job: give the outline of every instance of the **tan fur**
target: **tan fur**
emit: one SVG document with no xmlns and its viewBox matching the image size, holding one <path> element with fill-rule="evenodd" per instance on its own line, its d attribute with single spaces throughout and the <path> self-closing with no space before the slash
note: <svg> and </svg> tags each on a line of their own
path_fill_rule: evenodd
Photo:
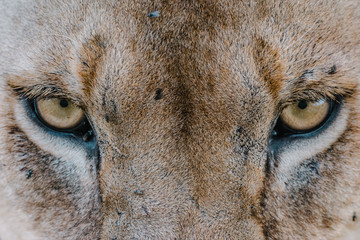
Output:
<svg viewBox="0 0 360 240">
<path fill-rule="evenodd" d="M 0 0 L 0 239 L 300 239 L 360 239 L 360 107 L 360 4 L 359 0 L 279 1 L 237 0 L 115 1 Z M 52 96 L 68 98 L 84 109 L 97 137 L 97 147 L 90 150 L 73 138 L 59 137 L 30 119 L 24 97 Z M 300 99 L 334 98 L 342 95 L 343 101 L 338 115 L 325 130 L 310 138 L 292 140 L 278 148 L 270 135 L 282 108 Z M 159 10 L 159 17 L 147 15 Z"/>
</svg>

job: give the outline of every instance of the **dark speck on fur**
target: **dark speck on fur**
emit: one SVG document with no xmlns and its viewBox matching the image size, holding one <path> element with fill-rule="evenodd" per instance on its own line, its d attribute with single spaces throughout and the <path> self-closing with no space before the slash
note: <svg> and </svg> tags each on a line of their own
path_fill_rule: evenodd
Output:
<svg viewBox="0 0 360 240">
<path fill-rule="evenodd" d="M 141 188 L 136 190 L 133 192 L 137 195 L 143 195 L 144 193 L 142 189 Z"/>
<path fill-rule="evenodd" d="M 336 65 L 333 65 L 328 73 L 332 75 L 333 74 L 335 74 L 337 69 Z"/>
<path fill-rule="evenodd" d="M 163 93 L 162 89 L 157 89 L 156 92 L 155 100 L 160 100 L 162 98 L 163 94 Z"/>
<path fill-rule="evenodd" d="M 159 17 L 159 11 L 155 11 L 150 13 L 146 16 L 151 17 Z"/>
<path fill-rule="evenodd" d="M 26 175 L 26 179 L 29 179 L 32 175 L 33 171 L 32 170 L 28 170 L 27 174 Z"/>
<path fill-rule="evenodd" d="M 83 60 L 82 64 L 89 68 L 90 67 L 88 63 L 84 61 Z"/>
</svg>

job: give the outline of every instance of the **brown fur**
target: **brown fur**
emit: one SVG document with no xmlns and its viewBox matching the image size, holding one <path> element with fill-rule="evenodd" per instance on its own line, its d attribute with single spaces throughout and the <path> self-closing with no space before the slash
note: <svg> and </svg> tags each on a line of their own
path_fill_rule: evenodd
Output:
<svg viewBox="0 0 360 240">
<path fill-rule="evenodd" d="M 359 239 L 360 187 L 360 100 L 358 86 L 360 75 L 360 5 L 358 0 L 280 1 L 218 1 L 214 0 L 138 1 L 3 1 L 0 17 L 0 239 L 285 239 Z M 340 95 L 343 99 L 339 114 L 327 129 L 312 137 L 277 145 L 270 135 L 282 108 L 295 101 L 325 97 L 337 100 Z M 93 127 L 97 140 L 96 149 L 89 149 L 76 140 L 53 134 L 30 118 L 24 98 L 40 97 L 66 97 L 84 109 Z M 147 15 L 154 11 L 159 11 L 159 17 Z"/>
</svg>

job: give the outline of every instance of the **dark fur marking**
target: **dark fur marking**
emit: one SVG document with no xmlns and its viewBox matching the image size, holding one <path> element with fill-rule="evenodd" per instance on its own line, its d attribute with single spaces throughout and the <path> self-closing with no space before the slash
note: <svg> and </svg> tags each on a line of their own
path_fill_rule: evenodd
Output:
<svg viewBox="0 0 360 240">
<path fill-rule="evenodd" d="M 106 122 L 108 122 L 109 124 L 110 118 L 109 120 L 109 115 L 107 114 L 105 114 L 105 118 Z"/>
<path fill-rule="evenodd" d="M 196 208 L 199 209 L 200 209 L 200 206 L 197 198 L 193 197 L 191 197 L 191 201 L 194 203 Z"/>
<path fill-rule="evenodd" d="M 114 114 L 117 114 L 118 112 L 117 105 L 115 101 L 113 100 L 111 100 L 110 103 L 111 107 L 112 106 Z"/>
<path fill-rule="evenodd" d="M 13 88 L 14 92 L 18 94 L 19 94 L 23 93 L 24 89 L 25 88 L 19 87 L 15 88 Z"/>
<path fill-rule="evenodd" d="M 89 64 L 86 62 L 82 62 L 82 64 L 89 68 L 90 68 Z"/>
<path fill-rule="evenodd" d="M 150 217 L 150 214 L 146 206 L 142 206 L 142 210 L 143 209 L 147 216 L 148 217 Z"/>
<path fill-rule="evenodd" d="M 357 220 L 357 216 L 356 212 L 354 212 L 352 217 L 352 221 L 355 222 Z"/>
<path fill-rule="evenodd" d="M 263 218 L 264 216 L 264 212 L 267 211 L 267 207 L 266 203 L 268 199 L 267 195 L 266 190 L 271 188 L 269 179 L 271 178 L 272 172 L 272 162 L 275 162 L 276 160 L 274 156 L 274 152 L 270 151 L 269 151 L 267 155 L 267 159 L 265 165 L 265 176 L 263 182 L 263 186 L 260 199 L 261 199 L 260 203 L 260 207 L 261 209 L 259 215 L 260 221 L 262 225 L 263 233 L 266 240 L 271 239 L 274 232 L 278 232 L 278 225 L 277 220 L 273 217 L 272 217 L 266 221 L 265 222 Z"/>
<path fill-rule="evenodd" d="M 117 209 L 117 212 L 118 216 L 122 216 L 123 213 L 121 212 Z"/>
<path fill-rule="evenodd" d="M 312 171 L 313 172 L 317 174 L 315 175 L 320 175 L 319 170 L 319 168 L 320 166 L 318 162 L 310 162 L 308 165 L 308 166 Z"/>
<path fill-rule="evenodd" d="M 161 89 L 157 89 L 156 92 L 155 100 L 160 100 L 162 98 L 163 94 L 163 90 Z"/>
<path fill-rule="evenodd" d="M 313 70 L 305 70 L 301 76 L 300 75 L 300 79 L 306 79 L 313 76 L 314 72 Z"/>
<path fill-rule="evenodd" d="M 30 179 L 32 175 L 33 171 L 34 170 L 29 169 L 31 170 L 28 170 L 26 175 L 26 179 Z"/>
<path fill-rule="evenodd" d="M 242 127 L 238 127 L 240 128 L 237 128 L 236 133 L 240 134 L 245 131 L 244 130 Z"/>
<path fill-rule="evenodd" d="M 9 129 L 8 133 L 11 134 L 15 134 L 22 133 L 22 131 L 16 126 L 10 126 Z"/>
</svg>

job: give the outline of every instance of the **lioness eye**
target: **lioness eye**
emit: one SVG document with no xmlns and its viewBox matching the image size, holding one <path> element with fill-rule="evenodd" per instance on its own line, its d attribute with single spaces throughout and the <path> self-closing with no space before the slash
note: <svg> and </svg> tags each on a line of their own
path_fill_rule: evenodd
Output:
<svg viewBox="0 0 360 240">
<path fill-rule="evenodd" d="M 74 104 L 70 100 L 59 98 L 41 98 L 34 101 L 34 107 L 39 119 L 43 122 L 49 127 L 59 131 L 73 129 L 77 127 L 82 123 L 85 118 L 85 114 L 84 114 L 83 110 Z"/>
<path fill-rule="evenodd" d="M 280 120 L 284 127 L 294 132 L 298 133 L 309 132 L 314 130 L 322 126 L 322 125 L 327 119 L 329 115 L 331 107 L 331 102 L 325 99 L 321 99 L 316 101 L 308 101 L 302 100 L 294 103 L 284 108 L 280 116 Z"/>
</svg>

